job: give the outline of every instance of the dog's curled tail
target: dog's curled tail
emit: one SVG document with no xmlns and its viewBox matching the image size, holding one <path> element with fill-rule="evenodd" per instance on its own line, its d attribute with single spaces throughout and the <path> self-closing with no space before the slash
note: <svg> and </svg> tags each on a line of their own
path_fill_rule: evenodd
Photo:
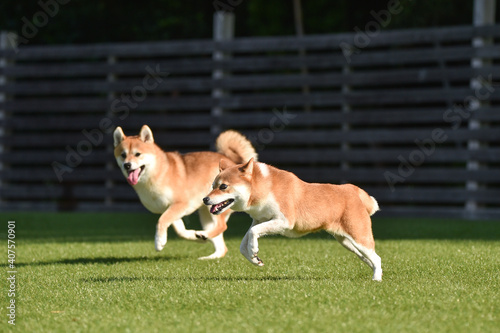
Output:
<svg viewBox="0 0 500 333">
<path fill-rule="evenodd" d="M 238 164 L 245 163 L 252 158 L 257 162 L 258 155 L 255 150 L 252 144 L 245 136 L 238 132 L 233 130 L 227 130 L 220 134 L 216 140 L 216 148 L 218 152 L 228 157 L 229 159 Z"/>
<path fill-rule="evenodd" d="M 364 190 L 360 189 L 359 190 L 359 196 L 363 204 L 366 208 L 370 216 L 371 216 L 380 210 L 378 203 L 374 197 L 368 195 Z"/>
</svg>

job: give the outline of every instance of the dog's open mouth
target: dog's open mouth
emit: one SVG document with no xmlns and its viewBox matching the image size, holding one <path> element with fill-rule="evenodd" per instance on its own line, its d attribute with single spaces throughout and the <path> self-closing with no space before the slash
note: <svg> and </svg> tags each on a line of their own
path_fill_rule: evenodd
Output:
<svg viewBox="0 0 500 333">
<path fill-rule="evenodd" d="M 132 170 L 128 171 L 128 175 L 127 180 L 130 185 L 135 185 L 137 184 L 142 173 L 145 167 L 145 165 L 142 166 L 134 170 Z"/>
<path fill-rule="evenodd" d="M 219 214 L 232 204 L 234 201 L 234 199 L 228 199 L 218 204 L 212 205 L 209 212 L 215 215 Z"/>
</svg>

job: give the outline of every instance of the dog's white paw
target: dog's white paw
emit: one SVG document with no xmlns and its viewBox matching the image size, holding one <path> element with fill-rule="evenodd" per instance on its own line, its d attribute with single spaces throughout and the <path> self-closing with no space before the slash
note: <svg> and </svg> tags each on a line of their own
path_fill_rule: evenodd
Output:
<svg viewBox="0 0 500 333">
<path fill-rule="evenodd" d="M 155 236 L 155 247 L 156 251 L 161 251 L 165 246 L 167 242 L 167 233 L 165 232 L 160 234 L 157 232 Z"/>
<path fill-rule="evenodd" d="M 223 247 L 219 247 L 215 252 L 208 256 L 200 257 L 197 259 L 202 260 L 208 260 L 219 259 L 224 257 L 228 251 L 227 247 L 224 244 Z"/>
<path fill-rule="evenodd" d="M 206 241 L 208 238 L 208 236 L 206 232 L 204 231 L 196 231 L 195 234 L 196 239 L 203 241 Z"/>
<path fill-rule="evenodd" d="M 199 256 L 198 260 L 211 260 L 218 259 L 223 257 L 224 256 L 216 253 L 214 253 L 208 256 L 200 257 Z"/>
<path fill-rule="evenodd" d="M 259 254 L 259 250 L 258 243 L 256 242 L 249 242 L 247 246 L 247 253 L 251 255 L 252 258 L 257 257 L 258 252 Z"/>
<path fill-rule="evenodd" d="M 180 232 L 176 230 L 178 235 L 182 238 L 187 239 L 185 240 L 198 241 L 203 240 L 202 237 L 199 237 L 198 232 L 194 230 L 184 230 L 181 232 Z"/>
<path fill-rule="evenodd" d="M 381 270 L 376 270 L 374 273 L 373 277 L 372 278 L 373 281 L 382 281 L 382 276 L 383 274 Z"/>
<path fill-rule="evenodd" d="M 262 260 L 256 255 L 258 254 L 254 254 L 250 261 L 254 264 L 261 267 L 265 265 L 264 264 Z"/>
<path fill-rule="evenodd" d="M 246 259 L 253 264 L 259 266 L 263 266 L 264 264 L 261 259 L 257 256 L 257 253 L 252 254 L 251 252 L 241 251 L 241 252 Z"/>
</svg>

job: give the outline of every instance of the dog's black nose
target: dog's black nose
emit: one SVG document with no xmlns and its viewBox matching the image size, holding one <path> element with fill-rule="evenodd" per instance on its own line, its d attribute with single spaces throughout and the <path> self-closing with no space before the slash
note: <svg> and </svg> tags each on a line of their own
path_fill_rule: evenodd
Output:
<svg viewBox="0 0 500 333">
<path fill-rule="evenodd" d="M 210 200 L 210 198 L 209 197 L 205 197 L 204 199 L 203 197 L 203 201 L 205 205 L 208 205 Z"/>
<path fill-rule="evenodd" d="M 131 168 L 131 163 L 129 162 L 125 163 L 124 162 L 124 167 L 127 171 L 128 170 Z"/>
</svg>

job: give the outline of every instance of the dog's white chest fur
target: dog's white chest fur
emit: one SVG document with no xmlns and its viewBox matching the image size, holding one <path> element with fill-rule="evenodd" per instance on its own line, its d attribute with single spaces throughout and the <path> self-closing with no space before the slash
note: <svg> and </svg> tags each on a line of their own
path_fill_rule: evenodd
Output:
<svg viewBox="0 0 500 333">
<path fill-rule="evenodd" d="M 150 211 L 157 214 L 162 214 L 171 205 L 172 201 L 172 192 L 170 188 L 155 189 L 151 188 L 153 187 L 143 186 L 140 184 L 134 187 L 139 197 L 142 204 Z"/>
<path fill-rule="evenodd" d="M 248 207 L 247 212 L 256 222 L 262 222 L 277 218 L 282 218 L 283 214 L 281 213 L 279 205 L 275 198 L 273 194 L 269 194 L 266 199 L 262 201 L 259 205 Z"/>
</svg>

